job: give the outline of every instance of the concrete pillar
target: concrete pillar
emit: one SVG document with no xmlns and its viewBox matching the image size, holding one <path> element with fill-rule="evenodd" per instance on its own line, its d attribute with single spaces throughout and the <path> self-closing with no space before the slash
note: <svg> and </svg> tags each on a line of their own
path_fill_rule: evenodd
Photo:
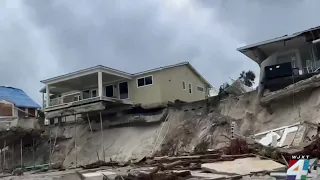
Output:
<svg viewBox="0 0 320 180">
<path fill-rule="evenodd" d="M 49 107 L 50 103 L 50 92 L 49 85 L 46 85 L 46 106 L 44 107 Z"/>
<path fill-rule="evenodd" d="M 102 97 L 103 95 L 103 84 L 102 73 L 100 70 L 98 73 L 98 93 L 99 97 Z"/>
</svg>

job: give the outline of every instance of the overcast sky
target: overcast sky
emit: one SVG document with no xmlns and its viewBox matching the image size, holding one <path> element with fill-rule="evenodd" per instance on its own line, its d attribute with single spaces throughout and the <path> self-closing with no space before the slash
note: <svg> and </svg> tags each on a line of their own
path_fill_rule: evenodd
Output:
<svg viewBox="0 0 320 180">
<path fill-rule="evenodd" d="M 320 5 L 320 0 L 283 0 L 279 1 L 255 0 L 90 0 L 0 0 L 0 85 L 11 86 L 21 88 L 39 103 L 41 103 L 41 95 L 38 90 L 43 86 L 39 81 L 51 77 L 83 68 L 100 64 L 132 73 L 183 61 L 190 61 L 216 88 L 231 77 L 236 79 L 241 70 L 252 70 L 259 74 L 258 65 L 240 53 L 235 50 L 241 46 L 320 25 L 320 20 L 317 12 Z"/>
</svg>

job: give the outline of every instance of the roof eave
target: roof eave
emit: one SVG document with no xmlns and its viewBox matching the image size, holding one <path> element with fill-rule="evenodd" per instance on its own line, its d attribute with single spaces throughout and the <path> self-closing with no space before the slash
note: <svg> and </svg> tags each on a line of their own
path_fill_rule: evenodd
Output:
<svg viewBox="0 0 320 180">
<path fill-rule="evenodd" d="M 51 78 L 43 80 L 39 81 L 44 84 L 49 83 L 56 80 L 62 79 L 66 77 L 76 75 L 78 74 L 92 71 L 93 72 L 101 67 L 101 65 L 97 65 L 99 66 L 96 66 L 84 69 L 69 73 L 62 75 L 61 75 Z"/>
<path fill-rule="evenodd" d="M 175 64 L 162 67 L 152 69 L 140 72 L 139 72 L 131 75 L 134 76 L 138 76 L 146 74 L 151 73 L 162 70 L 170 68 L 177 67 L 189 64 L 189 62 L 183 62 Z"/>
<path fill-rule="evenodd" d="M 132 74 L 131 74 L 114 69 L 110 68 L 100 65 L 92 67 L 85 69 L 84 69 L 77 71 L 62 75 L 51 78 L 45 80 L 39 81 L 44 84 L 45 84 L 58 80 L 65 78 L 67 78 L 73 76 L 79 75 L 83 73 L 90 73 L 90 72 L 94 73 L 100 70 L 103 71 L 109 71 L 120 76 L 130 79 L 132 78 Z"/>
<path fill-rule="evenodd" d="M 39 92 L 44 93 L 45 93 L 46 86 L 45 88 L 45 86 L 39 90 Z"/>
<path fill-rule="evenodd" d="M 213 88 L 213 86 L 209 83 L 210 82 L 206 80 L 193 66 L 188 62 L 186 65 L 188 65 L 190 69 L 191 68 L 194 72 L 195 73 L 206 83 L 209 88 Z"/>
</svg>

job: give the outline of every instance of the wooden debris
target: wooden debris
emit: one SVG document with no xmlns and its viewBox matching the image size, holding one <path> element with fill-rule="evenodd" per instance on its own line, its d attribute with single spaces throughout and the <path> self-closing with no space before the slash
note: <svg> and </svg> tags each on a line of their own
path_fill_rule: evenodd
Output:
<svg viewBox="0 0 320 180">
<path fill-rule="evenodd" d="M 103 166 L 119 166 L 119 163 L 117 162 L 113 162 L 115 161 L 107 162 L 103 161 L 99 160 L 101 161 L 97 161 L 93 163 L 82 166 L 84 165 L 79 166 L 84 169 L 92 169 L 97 168 Z"/>
<path fill-rule="evenodd" d="M 17 168 L 13 170 L 12 174 L 18 176 L 24 175 L 23 174 L 23 170 L 21 168 Z"/>
<path fill-rule="evenodd" d="M 133 174 L 129 174 L 125 176 L 121 176 L 119 175 L 115 177 L 115 180 L 171 180 L 184 179 L 189 176 L 191 176 L 191 172 L 189 171 L 182 171 L 178 172 L 161 172 L 152 174 L 151 172 L 150 174 L 140 173 L 135 175 Z"/>
<path fill-rule="evenodd" d="M 222 160 L 223 159 L 234 158 L 243 158 L 256 156 L 253 154 L 237 154 L 235 155 L 221 155 Z"/>
<path fill-rule="evenodd" d="M 170 157 L 166 156 L 160 157 L 154 157 L 153 160 L 159 162 L 170 162 L 180 160 L 190 160 L 194 159 L 192 160 L 199 159 L 213 159 L 220 158 L 221 156 L 221 154 L 208 154 L 206 155 L 200 155 L 186 156 Z"/>
</svg>

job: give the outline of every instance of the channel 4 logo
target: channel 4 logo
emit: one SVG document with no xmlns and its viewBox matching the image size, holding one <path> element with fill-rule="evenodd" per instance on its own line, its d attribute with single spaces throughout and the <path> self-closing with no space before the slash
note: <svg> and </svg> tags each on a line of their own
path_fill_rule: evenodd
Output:
<svg viewBox="0 0 320 180">
<path fill-rule="evenodd" d="M 287 175 L 286 179 L 289 180 L 307 180 L 307 177 L 308 175 L 313 169 L 315 162 L 317 162 L 317 159 L 313 159 L 309 158 L 312 156 L 308 155 L 292 155 L 291 159 L 289 162 L 289 167 L 287 171 Z"/>
</svg>

